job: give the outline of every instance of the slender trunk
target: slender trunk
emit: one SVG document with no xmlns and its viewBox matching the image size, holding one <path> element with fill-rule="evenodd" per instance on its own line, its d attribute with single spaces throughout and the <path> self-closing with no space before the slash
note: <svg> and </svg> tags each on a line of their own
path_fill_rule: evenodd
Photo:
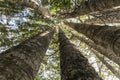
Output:
<svg viewBox="0 0 120 80">
<path fill-rule="evenodd" d="M 105 10 L 103 9 L 108 9 L 113 7 L 120 6 L 120 0 L 84 0 L 79 7 L 75 9 L 72 13 L 66 15 L 65 17 L 67 18 L 76 17 L 82 15 L 88 14 L 92 12 L 101 11 Z"/>
<path fill-rule="evenodd" d="M 96 44 L 101 46 L 105 48 L 106 50 L 111 51 L 113 52 L 111 53 L 115 53 L 119 58 L 120 56 L 120 29 L 112 26 L 110 26 L 112 27 L 108 26 L 104 25 L 106 26 L 94 25 L 85 24 L 73 23 L 65 22 L 66 25 L 68 25 L 77 31 L 83 34 L 95 42 Z"/>
<path fill-rule="evenodd" d="M 73 35 L 74 36 L 81 41 L 85 43 L 89 46 L 96 50 L 96 51 L 101 52 L 99 53 L 105 56 L 119 65 L 120 65 L 120 57 L 116 56 L 113 52 L 107 50 L 99 45 L 97 45 L 93 42 L 84 38 L 74 34 L 75 33 L 72 33 Z"/>
<path fill-rule="evenodd" d="M 12 48 L 7 50 L 7 51 L 1 53 L 0 56 L 0 80 L 34 80 L 35 77 L 39 69 L 40 65 L 41 62 L 44 56 L 50 42 L 52 38 L 54 31 L 54 29 L 52 28 L 48 30 L 47 30 L 40 34 L 35 35 L 37 36 L 32 37 L 27 40 L 24 41 L 18 45 L 13 47 Z"/>
<path fill-rule="evenodd" d="M 101 62 L 102 60 L 102 62 L 114 75 L 120 79 L 120 73 L 116 70 L 108 63 L 104 60 L 104 58 L 97 54 L 96 51 L 92 50 L 92 51 Z"/>
<path fill-rule="evenodd" d="M 59 33 L 59 40 L 60 44 L 59 48 L 60 52 L 60 58 L 61 74 L 61 79 L 64 80 L 102 80 L 95 71 L 94 68 L 89 65 L 88 60 L 88 59 L 84 57 L 78 49 L 76 49 L 75 45 L 74 45 L 71 43 L 70 42 L 66 36 L 65 35 L 64 33 L 60 28 Z"/>
<path fill-rule="evenodd" d="M 43 4 L 38 4 L 36 1 L 32 0 L 6 0 L 4 1 L 8 1 L 14 4 L 22 5 L 28 7 L 32 8 L 33 9 L 39 14 L 41 14 L 46 17 L 51 17 L 51 15 L 49 11 L 45 8 L 41 5 Z"/>
</svg>

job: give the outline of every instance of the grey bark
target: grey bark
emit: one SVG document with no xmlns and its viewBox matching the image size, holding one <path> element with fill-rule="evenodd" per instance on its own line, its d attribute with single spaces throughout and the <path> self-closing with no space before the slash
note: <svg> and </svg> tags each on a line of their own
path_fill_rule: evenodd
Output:
<svg viewBox="0 0 120 80">
<path fill-rule="evenodd" d="M 119 57 L 120 57 L 120 29 L 113 26 L 108 26 L 104 25 L 106 26 L 95 25 L 83 24 L 75 23 L 65 22 L 66 25 L 68 25 L 80 33 L 84 34 L 86 36 L 92 40 L 98 45 L 102 46 L 104 48 L 108 51 L 114 53 Z"/>
<path fill-rule="evenodd" d="M 88 60 L 88 59 L 84 57 L 81 53 L 75 46 L 75 45 L 72 44 L 65 35 L 63 31 L 60 29 L 59 30 L 59 40 L 60 44 L 59 46 L 60 54 L 60 58 L 61 74 L 61 80 L 102 80 L 95 71 L 94 68 L 89 65 Z"/>
<path fill-rule="evenodd" d="M 97 51 L 101 54 L 105 56 L 119 65 L 120 65 L 120 57 L 116 56 L 115 53 L 114 53 L 111 51 L 106 50 L 106 49 L 99 45 L 97 45 L 92 41 L 88 40 L 84 38 L 74 34 L 75 33 L 72 33 L 74 37 L 75 37 L 81 41 L 85 43 L 89 46 Z"/>
<path fill-rule="evenodd" d="M 47 30 L 40 34 L 40 33 L 32 37 L 27 40 L 24 41 L 18 45 L 11 48 L 6 51 L 1 53 L 0 56 L 0 80 L 34 80 L 35 77 L 39 69 L 40 65 L 41 62 L 44 56 L 50 42 L 52 38 L 54 31 L 54 29 L 52 28 L 48 30 Z"/>
<path fill-rule="evenodd" d="M 78 6 L 79 7 L 75 9 L 72 13 L 68 14 L 65 15 L 65 18 L 70 18 L 79 16 L 88 14 L 92 12 L 101 11 L 103 11 L 105 9 L 114 8 L 112 7 L 120 6 L 120 0 L 85 0 L 80 4 L 82 5 Z"/>
</svg>

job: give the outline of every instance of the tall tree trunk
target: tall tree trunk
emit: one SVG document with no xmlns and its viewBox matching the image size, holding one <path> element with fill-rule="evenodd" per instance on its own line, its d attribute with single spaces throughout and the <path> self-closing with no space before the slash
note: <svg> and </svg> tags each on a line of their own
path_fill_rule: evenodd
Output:
<svg viewBox="0 0 120 80">
<path fill-rule="evenodd" d="M 120 73 L 116 70 L 108 63 L 104 60 L 104 58 L 97 54 L 96 51 L 92 50 L 92 51 L 101 62 L 102 60 L 102 62 L 114 75 L 120 79 Z"/>
<path fill-rule="evenodd" d="M 101 46 L 105 48 L 106 50 L 111 51 L 117 55 L 119 58 L 120 56 L 120 29 L 112 26 L 113 27 L 108 26 L 104 25 L 106 26 L 95 25 L 83 24 L 75 23 L 65 22 L 66 25 L 68 25 L 77 31 L 83 34 L 95 42 L 96 44 Z"/>
<path fill-rule="evenodd" d="M 50 42 L 54 32 L 54 29 L 52 28 L 48 30 L 47 30 L 40 34 L 35 35 L 37 36 L 32 37 L 27 40 L 24 41 L 18 45 L 6 51 L 1 53 L 0 56 L 0 80 L 34 80 L 35 77 L 39 69 L 40 65 L 41 62 L 44 56 Z"/>
<path fill-rule="evenodd" d="M 120 57 L 116 56 L 113 52 L 107 50 L 101 46 L 99 45 L 97 45 L 93 42 L 89 40 L 74 34 L 75 33 L 72 33 L 74 37 L 75 37 L 81 41 L 85 43 L 92 48 L 99 52 L 101 52 L 99 53 L 105 56 L 119 65 L 120 65 Z"/>
<path fill-rule="evenodd" d="M 60 54 L 60 58 L 61 74 L 61 79 L 64 80 L 102 80 L 95 71 L 94 68 L 89 65 L 88 60 L 88 59 L 84 57 L 78 49 L 76 49 L 76 47 L 71 43 L 70 42 L 66 36 L 65 36 L 64 32 L 60 29 L 59 30 L 59 40 L 60 44 L 59 46 Z"/>
<path fill-rule="evenodd" d="M 21 5 L 32 8 L 33 9 L 39 14 L 43 14 L 42 15 L 49 18 L 50 16 L 51 18 L 51 15 L 49 11 L 45 8 L 41 5 L 43 4 L 39 4 L 34 0 L 6 0 L 4 1 L 8 1 L 15 4 Z"/>
<path fill-rule="evenodd" d="M 65 17 L 68 18 L 74 17 L 82 15 L 88 14 L 92 12 L 101 11 L 105 9 L 108 9 L 113 7 L 120 6 L 120 0 L 85 0 L 80 4 L 81 5 L 77 7 L 79 8 L 77 8 L 71 13 L 66 15 Z"/>
</svg>

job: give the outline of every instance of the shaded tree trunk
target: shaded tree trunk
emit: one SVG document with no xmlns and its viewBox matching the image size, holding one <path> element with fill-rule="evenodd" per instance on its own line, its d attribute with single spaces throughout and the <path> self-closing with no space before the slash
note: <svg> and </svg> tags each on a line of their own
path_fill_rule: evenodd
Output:
<svg viewBox="0 0 120 80">
<path fill-rule="evenodd" d="M 35 77 L 39 69 L 40 65 L 41 62 L 44 56 L 50 42 L 54 32 L 54 29 L 52 28 L 48 30 L 47 30 L 40 34 L 35 35 L 37 36 L 32 37 L 27 40 L 24 41 L 18 45 L 13 47 L 12 48 L 7 50 L 7 51 L 1 53 L 0 56 L 0 80 L 34 80 Z"/>
<path fill-rule="evenodd" d="M 108 63 L 104 60 L 104 58 L 97 54 L 96 51 L 92 50 L 92 51 L 101 62 L 102 60 L 102 62 L 114 75 L 120 79 L 120 73 L 116 70 Z"/>
<path fill-rule="evenodd" d="M 108 9 L 113 7 L 120 6 L 120 0 L 85 0 L 79 5 L 81 6 L 77 6 L 79 7 L 75 9 L 72 13 L 65 15 L 65 18 L 69 18 L 78 16 L 88 14 L 92 12 L 101 11 L 105 10 L 103 9 Z"/>
<path fill-rule="evenodd" d="M 111 51 L 117 55 L 119 58 L 120 56 L 120 29 L 112 26 L 110 26 L 112 27 L 108 26 L 104 25 L 106 26 L 94 25 L 85 24 L 73 23 L 65 22 L 66 25 L 68 25 L 77 31 L 83 34 L 92 40 L 98 45 L 102 46 L 103 47 L 110 52 Z"/>
<path fill-rule="evenodd" d="M 36 1 L 32 0 L 6 0 L 4 1 L 8 1 L 15 4 L 21 5 L 32 8 L 33 9 L 39 14 L 41 14 L 46 17 L 51 17 L 51 15 L 49 11 L 45 8 L 41 5 L 43 4 L 38 4 Z"/>
<path fill-rule="evenodd" d="M 99 45 L 97 45 L 93 42 L 84 38 L 74 34 L 75 33 L 72 33 L 74 37 L 75 37 L 81 41 L 85 43 L 92 48 L 99 52 L 101 52 L 99 53 L 105 56 L 119 65 L 120 65 L 120 57 L 116 56 L 113 52 L 107 50 Z"/>
<path fill-rule="evenodd" d="M 59 30 L 59 40 L 60 44 L 59 46 L 60 54 L 60 58 L 61 74 L 61 79 L 64 80 L 102 80 L 95 71 L 94 68 L 89 65 L 88 60 L 88 59 L 84 57 L 78 49 L 76 49 L 75 45 L 74 45 L 71 43 L 70 42 L 66 36 L 65 36 L 64 32 L 60 29 Z"/>
</svg>

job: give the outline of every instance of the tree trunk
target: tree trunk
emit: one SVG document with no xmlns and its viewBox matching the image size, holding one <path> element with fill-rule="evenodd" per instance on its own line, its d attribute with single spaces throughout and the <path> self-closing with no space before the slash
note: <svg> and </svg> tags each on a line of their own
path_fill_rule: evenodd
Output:
<svg viewBox="0 0 120 80">
<path fill-rule="evenodd" d="M 97 45 L 93 42 L 84 38 L 74 34 L 75 33 L 72 33 L 74 37 L 75 37 L 81 41 L 85 43 L 92 48 L 99 52 L 101 52 L 99 53 L 105 56 L 119 65 L 120 65 L 120 57 L 116 56 L 113 52 L 107 50 L 101 46 L 99 45 Z"/>
<path fill-rule="evenodd" d="M 78 49 L 76 49 L 76 47 L 71 43 L 70 42 L 66 36 L 65 35 L 64 33 L 60 28 L 59 33 L 59 40 L 60 44 L 59 46 L 60 54 L 60 58 L 61 74 L 61 80 L 102 80 L 95 71 L 94 68 L 89 65 L 88 60 L 88 59 L 84 57 Z"/>
<path fill-rule="evenodd" d="M 54 32 L 54 29 L 52 28 L 48 30 L 47 30 L 40 34 L 35 35 L 37 36 L 32 37 L 27 40 L 24 41 L 18 45 L 13 47 L 12 48 L 7 50 L 7 51 L 1 53 L 0 56 L 0 80 L 34 80 L 35 77 L 39 69 L 40 65 L 41 62 L 44 56 L 50 42 Z"/>
<path fill-rule="evenodd" d="M 115 24 L 120 23 L 120 19 L 116 16 L 115 18 L 114 16 L 110 16 L 109 18 L 105 18 L 105 16 L 96 16 L 95 18 L 92 18 L 92 19 L 87 19 L 87 20 L 85 20 L 85 23 L 87 23 L 87 24 L 112 24 L 115 23 Z M 110 18 L 110 17 L 112 17 Z"/>
<path fill-rule="evenodd" d="M 120 23 L 120 8 L 116 8 L 114 9 L 109 9 L 101 12 L 95 13 L 90 14 L 90 16 L 93 16 L 94 18 L 86 20 L 85 23 L 92 24 L 90 23 L 95 24 L 104 24 L 108 23 L 106 24 L 115 23 Z"/>
<path fill-rule="evenodd" d="M 106 26 L 94 25 L 85 24 L 73 23 L 65 22 L 66 25 L 68 25 L 77 31 L 83 34 L 92 40 L 98 45 L 102 46 L 103 47 L 110 52 L 111 50 L 113 54 L 114 52 L 119 58 L 120 56 L 120 29 L 112 26 L 113 27 L 108 26 L 104 25 Z"/>
<path fill-rule="evenodd" d="M 36 1 L 32 0 L 6 0 L 4 1 L 8 1 L 15 4 L 21 5 L 32 8 L 33 9 L 39 14 L 41 14 L 46 17 L 51 17 L 51 15 L 49 11 L 45 8 L 41 5 L 43 4 L 38 4 Z"/>
<path fill-rule="evenodd" d="M 104 58 L 97 54 L 96 51 L 92 50 L 92 51 L 101 62 L 102 60 L 102 62 L 114 75 L 120 79 L 120 73 L 116 70 L 108 63 L 104 60 Z"/>
<path fill-rule="evenodd" d="M 80 4 L 81 5 L 77 7 L 79 8 L 77 8 L 71 13 L 66 15 L 65 18 L 69 18 L 76 17 L 81 15 L 85 15 L 91 13 L 91 12 L 102 11 L 105 9 L 108 9 L 113 7 L 120 6 L 120 0 L 85 0 Z"/>
</svg>

